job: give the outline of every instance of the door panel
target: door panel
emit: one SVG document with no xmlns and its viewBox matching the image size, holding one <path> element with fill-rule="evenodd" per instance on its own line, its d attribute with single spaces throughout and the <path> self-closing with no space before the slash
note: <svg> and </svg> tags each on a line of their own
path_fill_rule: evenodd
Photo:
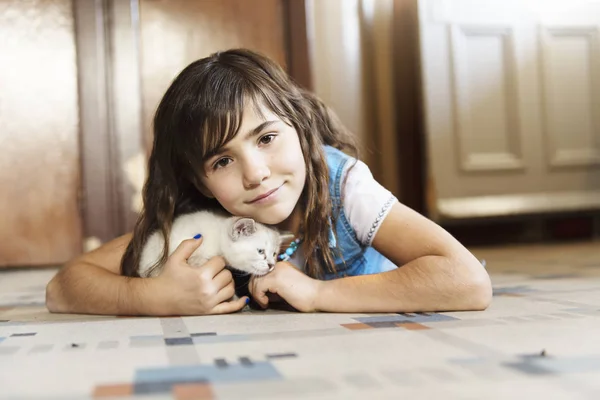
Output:
<svg viewBox="0 0 600 400">
<path fill-rule="evenodd" d="M 79 175 L 77 80 L 72 4 L 70 0 L 26 2 L 19 0 L 0 0 L 0 144 L 0 266 L 60 264 L 81 251 L 81 223 L 78 205 Z"/>
<path fill-rule="evenodd" d="M 551 168 L 592 167 L 600 164 L 600 99 L 599 94 L 600 74 L 599 29 L 594 27 L 553 27 L 545 26 L 541 28 L 542 47 L 542 79 L 544 123 L 547 136 L 548 152 L 547 162 Z"/>
<path fill-rule="evenodd" d="M 518 118 L 517 75 L 518 75 L 514 42 L 514 30 L 505 27 L 456 25 L 451 28 L 451 50 L 454 91 L 456 127 L 456 138 L 458 143 L 460 166 L 463 171 L 498 171 L 520 169 L 524 166 L 521 151 L 521 133 Z"/>
</svg>

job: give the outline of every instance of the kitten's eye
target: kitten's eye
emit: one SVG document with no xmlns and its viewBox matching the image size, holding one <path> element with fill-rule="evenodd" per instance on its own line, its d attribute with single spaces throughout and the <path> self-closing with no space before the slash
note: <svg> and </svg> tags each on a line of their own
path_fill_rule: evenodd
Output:
<svg viewBox="0 0 600 400">
<path fill-rule="evenodd" d="M 262 255 L 262 253 L 263 255 L 265 251 L 263 250 L 265 249 L 258 249 L 258 253 Z"/>
<path fill-rule="evenodd" d="M 276 257 L 277 253 L 275 251 L 273 254 L 273 257 Z"/>
</svg>

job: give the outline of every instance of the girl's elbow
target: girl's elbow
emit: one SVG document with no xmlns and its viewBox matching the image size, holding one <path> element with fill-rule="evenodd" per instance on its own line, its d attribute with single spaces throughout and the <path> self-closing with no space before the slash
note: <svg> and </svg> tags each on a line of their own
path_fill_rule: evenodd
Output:
<svg viewBox="0 0 600 400">
<path fill-rule="evenodd" d="M 483 267 L 479 266 L 480 270 L 471 273 L 467 279 L 467 283 L 464 286 L 467 290 L 465 298 L 468 299 L 469 305 L 469 309 L 476 311 L 481 311 L 487 309 L 490 305 L 492 301 L 493 293 L 490 277 Z"/>
<path fill-rule="evenodd" d="M 65 313 L 66 311 L 65 307 L 61 306 L 62 302 L 60 301 L 62 292 L 59 281 L 58 276 L 54 276 L 46 286 L 46 292 L 45 301 L 46 307 L 50 313 Z"/>
<path fill-rule="evenodd" d="M 48 283 L 46 287 L 45 300 L 45 305 L 49 312 L 54 313 L 59 312 L 58 310 L 55 291 L 56 292 L 55 286 L 56 286 L 54 279 Z"/>
</svg>

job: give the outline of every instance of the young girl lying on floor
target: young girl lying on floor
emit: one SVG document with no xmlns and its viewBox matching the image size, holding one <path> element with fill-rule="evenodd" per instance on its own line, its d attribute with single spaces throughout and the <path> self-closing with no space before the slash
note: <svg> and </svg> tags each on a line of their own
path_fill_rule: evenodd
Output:
<svg viewBox="0 0 600 400">
<path fill-rule="evenodd" d="M 330 110 L 313 95 L 297 87 L 278 65 L 263 56 L 243 49 L 217 53 L 188 65 L 171 84 L 160 103 L 154 118 L 154 143 L 148 166 L 148 175 L 143 194 L 144 207 L 133 233 L 116 239 L 67 263 L 47 286 L 47 307 L 53 312 L 154 315 L 189 315 L 230 313 L 242 309 L 249 298 L 232 299 L 235 282 L 222 257 L 214 257 L 198 268 L 191 268 L 186 261 L 204 241 L 197 235 L 161 252 L 162 272 L 156 277 L 138 278 L 141 254 L 150 235 L 158 230 L 168 238 L 175 218 L 199 210 L 220 210 L 292 233 L 295 239 L 269 273 L 252 277 L 248 286 L 251 295 L 263 308 L 269 305 L 270 294 L 274 294 L 302 312 L 412 312 L 486 309 L 492 299 L 490 279 L 479 261 L 444 229 L 402 204 L 373 178 L 365 163 L 358 161 L 354 142 Z"/>
</svg>

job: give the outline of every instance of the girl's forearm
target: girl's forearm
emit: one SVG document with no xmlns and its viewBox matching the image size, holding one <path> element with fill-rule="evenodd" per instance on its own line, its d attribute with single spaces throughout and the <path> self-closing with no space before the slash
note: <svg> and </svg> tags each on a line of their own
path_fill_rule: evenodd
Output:
<svg viewBox="0 0 600 400">
<path fill-rule="evenodd" d="M 317 310 L 327 312 L 424 312 L 481 310 L 486 309 L 491 300 L 491 285 L 486 270 L 480 265 L 468 266 L 441 256 L 426 256 L 415 260 L 395 270 L 378 274 L 342 278 L 320 283 L 316 301 Z"/>
<path fill-rule="evenodd" d="M 46 291 L 46 305 L 49 311 L 55 313 L 73 313 L 111 315 L 156 315 L 161 314 L 160 303 L 155 300 L 156 295 L 152 289 L 153 279 L 131 278 L 115 274 L 103 268 L 85 263 L 65 267 L 48 283 Z"/>
</svg>

